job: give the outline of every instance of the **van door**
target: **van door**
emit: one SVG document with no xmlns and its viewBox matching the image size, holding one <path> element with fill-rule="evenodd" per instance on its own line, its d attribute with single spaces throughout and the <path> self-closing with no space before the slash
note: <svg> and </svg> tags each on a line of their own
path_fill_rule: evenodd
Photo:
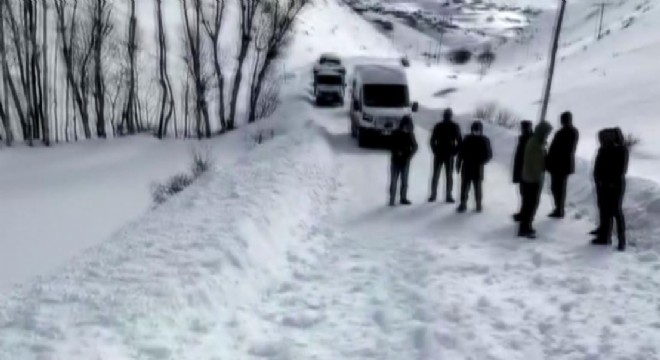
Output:
<svg viewBox="0 0 660 360">
<path fill-rule="evenodd" d="M 351 120 L 352 125 L 356 128 L 360 126 L 360 120 L 362 112 L 362 106 L 361 102 L 362 94 L 361 87 L 355 87 L 356 83 L 354 81 L 354 86 L 351 98 L 350 110 Z"/>
</svg>

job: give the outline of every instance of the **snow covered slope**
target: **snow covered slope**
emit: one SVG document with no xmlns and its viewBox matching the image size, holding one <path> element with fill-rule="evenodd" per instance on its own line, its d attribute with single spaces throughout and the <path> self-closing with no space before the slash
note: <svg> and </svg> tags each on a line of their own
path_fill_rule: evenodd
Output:
<svg viewBox="0 0 660 360">
<path fill-rule="evenodd" d="M 660 72 L 660 63 L 656 60 L 660 55 L 660 9 L 656 2 L 645 0 L 616 2 L 606 8 L 602 41 L 595 41 L 598 11 L 591 1 L 569 2 L 561 42 L 548 117 L 548 121 L 556 122 L 560 113 L 568 109 L 574 113 L 576 125 L 582 134 L 577 153 L 585 159 L 593 158 L 597 144 L 596 134 L 599 129 L 609 126 L 621 126 L 625 132 L 641 139 L 641 143 L 633 149 L 630 174 L 660 182 L 660 174 L 656 165 L 660 157 L 660 147 L 653 136 L 660 132 L 659 123 L 655 119 L 660 111 L 660 88 L 654 79 Z M 552 9 L 544 13 L 526 31 L 522 41 L 510 41 L 497 49 L 497 59 L 493 69 L 481 80 L 475 75 L 476 67 L 454 68 L 455 77 L 448 78 L 446 64 L 428 68 L 419 68 L 415 80 L 435 83 L 435 87 L 427 86 L 422 96 L 426 103 L 438 106 L 452 106 L 463 112 L 473 112 L 479 103 L 496 101 L 522 117 L 536 120 L 546 67 L 546 61 L 555 14 Z M 457 89 L 446 97 L 435 97 L 435 93 L 446 88 Z"/>
<path fill-rule="evenodd" d="M 149 136 L 140 136 L 116 140 L 112 142 L 94 141 L 51 148 L 13 148 L 0 151 L 0 234 L 0 291 L 7 290 L 11 285 L 31 281 L 34 276 L 47 275 L 89 248 L 97 245 L 107 239 L 120 228 L 140 217 L 153 205 L 150 189 L 152 184 L 160 182 L 179 172 L 187 172 L 191 162 L 191 150 L 209 148 L 215 155 L 216 166 L 224 166 L 250 147 L 244 131 L 218 139 L 197 143 L 178 140 L 161 141 Z"/>
</svg>

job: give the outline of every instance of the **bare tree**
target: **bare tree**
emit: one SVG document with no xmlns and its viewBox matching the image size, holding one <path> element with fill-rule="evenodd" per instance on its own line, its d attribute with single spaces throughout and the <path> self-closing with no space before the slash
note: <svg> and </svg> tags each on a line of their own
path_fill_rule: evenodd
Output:
<svg viewBox="0 0 660 360">
<path fill-rule="evenodd" d="M 136 131 L 136 125 L 138 120 L 137 87 L 136 61 L 137 41 L 137 33 L 136 0 L 130 0 L 130 14 L 127 46 L 128 54 L 128 67 L 129 71 L 128 82 L 128 88 L 125 106 L 122 115 L 122 125 L 126 126 L 129 134 L 134 134 Z"/>
<path fill-rule="evenodd" d="M 239 0 L 240 10 L 240 29 L 239 50 L 237 58 L 237 66 L 233 78 L 230 101 L 230 112 L 227 121 L 227 129 L 231 130 L 235 128 L 235 122 L 237 103 L 240 87 L 242 83 L 243 67 L 251 43 L 253 39 L 254 23 L 258 9 L 263 0 Z"/>
<path fill-rule="evenodd" d="M 0 0 L 0 46 L 1 66 L 0 73 L 2 74 L 3 84 L 3 97 L 0 101 L 0 117 L 5 133 L 5 143 L 9 146 L 13 145 L 14 137 L 9 117 L 9 110 L 8 108 L 9 104 L 8 99 L 10 76 L 8 69 L 8 66 L 6 50 L 4 26 L 5 8 L 7 0 Z"/>
<path fill-rule="evenodd" d="M 201 7 L 201 0 L 193 0 L 194 10 L 193 14 L 189 11 L 188 0 L 182 0 L 186 36 L 187 54 L 186 58 L 190 74 L 194 83 L 195 97 L 195 112 L 197 131 L 197 135 L 200 140 L 203 136 L 210 137 L 211 133 L 207 102 L 206 98 L 207 86 L 207 82 L 203 73 L 202 62 L 202 49 L 201 26 L 202 22 Z M 190 25 L 194 21 L 193 26 Z"/>
<path fill-rule="evenodd" d="M 269 0 L 260 12 L 262 20 L 257 31 L 257 37 L 254 42 L 255 54 L 255 61 L 250 86 L 248 116 L 248 122 L 254 122 L 257 118 L 257 109 L 264 83 L 269 75 L 273 61 L 281 50 L 288 35 L 299 13 L 310 0 L 290 0 L 285 3 L 275 0 Z"/>
<path fill-rule="evenodd" d="M 486 48 L 482 53 L 478 55 L 477 60 L 480 65 L 480 76 L 483 77 L 487 72 L 490 68 L 495 60 L 495 54 L 490 48 Z"/>
<path fill-rule="evenodd" d="M 226 120 L 225 99 L 224 95 L 225 91 L 224 78 L 220 55 L 220 36 L 226 2 L 223 0 L 213 0 L 213 17 L 212 21 L 205 17 L 203 19 L 205 30 L 211 41 L 212 47 L 214 71 L 216 77 L 218 96 L 218 120 L 219 118 L 221 132 L 226 130 L 227 126 Z"/>
<path fill-rule="evenodd" d="M 30 79 L 30 56 L 31 48 L 29 42 L 30 36 L 28 23 L 26 21 L 28 10 L 30 3 L 28 1 L 21 3 L 5 2 L 5 13 L 10 32 L 9 35 L 13 46 L 14 64 L 19 75 L 19 82 L 22 98 L 19 94 L 13 80 L 9 82 L 10 89 L 14 100 L 15 109 L 20 118 L 20 123 L 23 137 L 31 146 L 34 133 L 32 129 L 34 122 L 33 102 Z M 21 5 L 22 13 L 23 17 L 18 18 L 14 11 L 15 5 Z M 8 66 L 4 75 L 11 79 L 12 75 Z"/>
<path fill-rule="evenodd" d="M 46 146 L 50 145 L 50 139 L 51 135 L 50 128 L 49 103 L 49 95 L 48 48 L 48 7 L 47 0 L 42 0 L 42 63 L 43 70 L 42 93 L 42 107 L 41 105 L 42 117 L 43 141 Z"/>
<path fill-rule="evenodd" d="M 108 0 L 95 0 L 90 7 L 91 29 L 91 47 L 93 52 L 94 74 L 94 90 L 93 95 L 96 113 L 96 127 L 97 137 L 102 138 L 106 138 L 105 104 L 106 98 L 105 70 L 103 61 L 104 57 L 103 55 L 104 45 L 107 39 L 113 30 L 113 25 L 111 21 L 111 9 Z"/>
<path fill-rule="evenodd" d="M 159 117 L 159 125 L 157 135 L 160 139 L 167 135 L 167 128 L 174 111 L 175 105 L 171 82 L 168 71 L 168 66 L 167 57 L 168 47 L 166 35 L 163 22 L 162 0 L 156 0 L 156 15 L 158 31 L 157 33 L 159 57 L 159 78 L 161 89 L 161 93 Z"/>
<path fill-rule="evenodd" d="M 91 138 L 91 129 L 89 123 L 88 100 L 87 96 L 88 80 L 88 68 L 89 62 L 92 52 L 92 48 L 87 40 L 86 42 L 78 33 L 79 20 L 77 17 L 78 6 L 79 4 L 78 0 L 54 0 L 63 57 L 68 85 L 79 113 L 83 127 L 84 134 L 86 138 Z M 74 120 L 74 137 L 77 138 L 76 122 Z M 73 2 L 70 14 L 67 6 L 71 1 Z"/>
</svg>

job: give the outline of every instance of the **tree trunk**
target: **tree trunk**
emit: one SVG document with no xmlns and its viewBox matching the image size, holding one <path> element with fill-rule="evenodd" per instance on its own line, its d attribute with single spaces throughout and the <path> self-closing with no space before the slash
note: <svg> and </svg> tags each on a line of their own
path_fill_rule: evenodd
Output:
<svg viewBox="0 0 660 360">
<path fill-rule="evenodd" d="M 238 96 L 240 88 L 242 82 L 243 70 L 243 66 L 247 53 L 250 40 L 242 40 L 240 50 L 238 56 L 237 68 L 233 79 L 231 95 L 230 102 L 230 112 L 229 117 L 227 121 L 227 129 L 232 131 L 235 127 L 235 122 L 237 104 Z M 249 37 L 249 35 L 244 35 L 244 38 Z"/>
<path fill-rule="evenodd" d="M 163 137 L 167 136 L 167 128 L 174 110 L 174 100 L 170 81 L 167 68 L 167 41 L 163 23 L 162 0 L 156 0 L 158 34 L 159 52 L 159 80 L 161 88 L 161 94 L 159 120 L 158 137 L 162 139 Z"/>
<path fill-rule="evenodd" d="M 2 73 L 3 83 L 3 93 L 4 99 L 0 99 L 0 103 L 3 103 L 6 108 L 2 117 L 2 123 L 5 130 L 5 143 L 9 146 L 13 145 L 14 136 L 11 124 L 9 118 L 9 87 L 8 82 L 11 80 L 7 77 L 11 75 L 4 71 L 7 62 L 6 55 L 6 49 L 4 28 L 5 6 L 5 0 L 0 0 L 0 45 L 1 67 L 0 72 Z"/>
<path fill-rule="evenodd" d="M 129 80 L 127 100 L 126 106 L 124 112 L 124 119 L 122 120 L 127 126 L 129 134 L 134 134 L 136 131 L 136 119 L 135 117 L 137 104 L 136 103 L 136 59 L 135 54 L 137 45 L 136 44 L 136 28 L 137 24 L 136 11 L 136 0 L 130 0 L 131 12 L 129 23 L 129 37 L 127 42 L 129 58 Z"/>
<path fill-rule="evenodd" d="M 48 55 L 48 39 L 47 35 L 48 21 L 48 9 L 47 0 L 42 0 L 42 47 L 43 75 L 42 102 L 42 118 L 43 140 L 46 146 L 50 145 L 50 127 L 49 104 L 49 86 Z"/>
<path fill-rule="evenodd" d="M 93 23 L 93 33 L 94 69 L 94 98 L 96 113 L 96 130 L 98 138 L 106 138 L 105 107 L 105 87 L 103 73 L 103 61 L 102 52 L 105 35 L 105 29 L 104 10 L 106 5 L 104 0 L 98 0 L 95 4 L 95 11 Z"/>
</svg>

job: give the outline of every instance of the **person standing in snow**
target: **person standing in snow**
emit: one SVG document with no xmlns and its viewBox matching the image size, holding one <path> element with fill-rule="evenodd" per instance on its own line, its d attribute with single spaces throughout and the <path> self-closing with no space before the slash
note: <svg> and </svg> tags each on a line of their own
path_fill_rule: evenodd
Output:
<svg viewBox="0 0 660 360">
<path fill-rule="evenodd" d="M 489 139 L 483 135 L 483 124 L 479 121 L 475 121 L 471 127 L 471 133 L 464 138 L 458 153 L 458 157 L 456 166 L 457 172 L 461 172 L 461 185 L 460 204 L 457 211 L 462 213 L 466 211 L 469 189 L 471 185 L 474 187 L 476 207 L 477 212 L 482 212 L 482 183 L 484 175 L 484 166 L 492 159 L 492 151 Z"/>
<path fill-rule="evenodd" d="M 605 144 L 599 149 L 594 170 L 594 177 L 600 189 L 601 202 L 601 219 L 600 230 L 597 237 L 591 242 L 596 245 L 607 245 L 611 244 L 611 237 L 613 221 L 616 221 L 617 235 L 619 240 L 617 250 L 622 251 L 626 250 L 625 221 L 622 205 L 626 184 L 625 177 L 628 169 L 629 153 L 625 143 L 623 134 L 620 128 L 608 129 L 609 134 L 606 138 Z"/>
<path fill-rule="evenodd" d="M 398 180 L 401 179 L 400 192 L 400 203 L 403 205 L 409 205 L 412 203 L 407 199 L 408 178 L 411 159 L 418 149 L 418 145 L 414 133 L 414 125 L 410 116 L 404 116 L 401 121 L 398 129 L 394 131 L 391 140 L 391 158 L 390 191 L 389 205 L 394 207 Z"/>
<path fill-rule="evenodd" d="M 520 133 L 514 157 L 513 172 L 513 183 L 518 184 L 520 196 L 522 200 L 523 189 L 522 175 L 524 155 L 526 143 L 531 137 L 533 133 L 532 122 L 528 120 L 521 121 Z M 520 221 L 521 213 L 520 209 L 513 217 L 515 221 Z M 522 201 L 521 202 L 521 209 L 522 207 Z"/>
<path fill-rule="evenodd" d="M 434 126 L 430 142 L 431 149 L 434 155 L 431 188 L 431 194 L 428 202 L 434 202 L 437 197 L 437 190 L 441 171 L 443 166 L 445 170 L 446 190 L 446 203 L 455 203 L 452 195 L 453 185 L 453 179 L 454 159 L 461 145 L 462 139 L 461 131 L 459 125 L 453 121 L 453 112 L 451 108 L 447 108 L 443 114 L 443 120 Z"/>
<path fill-rule="evenodd" d="M 590 232 L 590 235 L 594 235 L 596 236 L 600 234 L 602 226 L 605 222 L 606 208 L 605 210 L 603 187 L 600 178 L 604 167 L 603 158 L 603 153 L 606 147 L 611 145 L 613 141 L 610 129 L 603 129 L 598 132 L 599 148 L 595 161 L 593 176 L 595 186 L 596 200 L 599 216 L 599 223 L 596 229 Z"/>
<path fill-rule="evenodd" d="M 525 151 L 523 160 L 522 177 L 522 186 L 523 190 L 522 205 L 518 235 L 520 237 L 535 238 L 536 233 L 532 226 L 533 222 L 539 203 L 545 174 L 546 142 L 549 135 L 552 130 L 552 126 L 548 123 L 543 121 L 535 127 L 534 133 L 525 146 Z"/>
<path fill-rule="evenodd" d="M 555 135 L 550 145 L 546 162 L 548 171 L 551 178 L 551 190 L 554 198 L 555 208 L 548 216 L 559 219 L 564 217 L 567 186 L 568 177 L 575 172 L 575 153 L 579 137 L 579 133 L 573 125 L 572 116 L 572 112 L 563 112 L 560 117 L 561 127 Z"/>
</svg>

